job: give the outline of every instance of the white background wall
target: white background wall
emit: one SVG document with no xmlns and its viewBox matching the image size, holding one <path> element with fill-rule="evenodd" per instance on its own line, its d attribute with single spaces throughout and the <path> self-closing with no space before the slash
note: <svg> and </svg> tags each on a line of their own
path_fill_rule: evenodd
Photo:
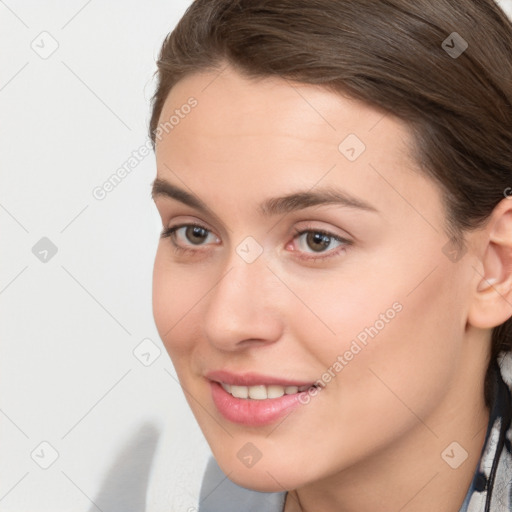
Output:
<svg viewBox="0 0 512 512">
<path fill-rule="evenodd" d="M 156 172 L 153 153 L 145 157 L 120 184 L 101 201 L 91 194 L 146 143 L 154 63 L 161 43 L 189 4 L 189 0 L 116 1 L 106 2 L 79 0 L 38 2 L 0 1 L 0 245 L 1 249 L 0 288 L 0 512 L 80 511 L 142 512 L 147 498 L 147 512 L 182 512 L 196 505 L 200 480 L 209 451 L 183 397 L 169 359 L 156 333 L 151 310 L 151 272 L 160 226 L 150 195 L 150 185 Z M 58 250 L 53 257 L 46 241 L 33 254 L 33 246 L 46 236 Z M 132 351 L 147 338 L 140 353 L 150 353 L 139 360 Z M 512 16 L 512 0 L 501 2 Z"/>
<path fill-rule="evenodd" d="M 503 9 L 508 15 L 512 20 L 512 0 L 496 0 L 497 2 Z"/>
<path fill-rule="evenodd" d="M 171 362 L 158 337 L 151 311 L 151 272 L 160 225 L 149 191 L 156 171 L 153 153 L 145 157 L 120 184 L 101 201 L 92 196 L 93 189 L 104 182 L 146 142 L 153 71 L 160 44 L 189 4 L 188 0 L 169 0 L 100 2 L 79 0 L 38 2 L 6 0 L 0 3 L 0 244 L 1 250 L 0 279 L 0 508 L 1 512 L 77 511 L 130 512 L 143 510 L 150 465 L 161 467 L 167 484 L 150 510 L 184 510 L 198 501 L 193 491 L 194 474 L 202 472 L 208 451 L 175 380 Z M 146 368 L 133 354 L 134 348 L 145 338 L 152 340 L 151 351 L 162 354 Z M 44 236 L 57 247 L 57 254 L 42 263 L 31 249 Z M 177 486 L 187 473 L 191 467 L 191 496 Z M 163 461 L 152 460 L 156 447 L 164 445 Z M 45 470 L 39 466 L 51 463 L 53 450 L 59 453 L 56 461 Z M 59 44 L 52 56 L 44 54 Z"/>
</svg>

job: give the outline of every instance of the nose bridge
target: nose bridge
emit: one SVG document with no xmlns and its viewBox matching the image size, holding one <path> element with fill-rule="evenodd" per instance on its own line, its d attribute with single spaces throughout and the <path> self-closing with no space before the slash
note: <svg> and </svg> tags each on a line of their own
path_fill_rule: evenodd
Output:
<svg viewBox="0 0 512 512">
<path fill-rule="evenodd" d="M 205 333 L 212 343 L 222 345 L 226 348 L 235 346 L 239 342 L 251 339 L 265 340 L 269 341 L 277 337 L 279 328 L 276 311 L 276 303 L 273 299 L 272 287 L 270 281 L 271 274 L 266 265 L 265 258 L 260 254 L 256 259 L 246 259 L 247 254 L 251 251 L 250 245 L 248 250 L 241 255 L 234 249 L 226 263 L 225 270 L 209 294 L 204 323 Z"/>
<path fill-rule="evenodd" d="M 269 271 L 263 258 L 258 258 L 250 263 L 244 259 L 234 250 L 226 265 L 226 271 L 212 291 L 211 301 L 217 303 L 222 307 L 228 307 L 234 310 L 240 310 L 239 313 L 245 311 L 249 314 L 251 310 L 263 307 L 268 300 L 268 294 L 269 290 L 265 293 L 266 283 L 268 283 L 268 275 Z"/>
</svg>

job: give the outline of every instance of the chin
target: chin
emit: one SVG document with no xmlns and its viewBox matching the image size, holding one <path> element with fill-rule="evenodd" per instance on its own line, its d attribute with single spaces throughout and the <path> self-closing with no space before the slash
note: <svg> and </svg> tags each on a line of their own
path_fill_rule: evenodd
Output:
<svg viewBox="0 0 512 512">
<path fill-rule="evenodd" d="M 292 490 L 302 486 L 308 483 L 308 478 L 312 475 L 298 474 L 296 473 L 299 467 L 292 468 L 287 464 L 281 464 L 274 460 L 262 458 L 253 467 L 247 468 L 242 465 L 236 457 L 236 462 L 233 462 L 233 457 L 228 459 L 225 453 L 215 457 L 219 466 L 232 482 L 244 488 L 260 492 L 280 492 Z"/>
<path fill-rule="evenodd" d="M 280 492 L 297 488 L 299 485 L 283 477 L 280 473 L 270 471 L 267 473 L 264 468 L 263 470 L 256 473 L 250 471 L 249 469 L 245 475 L 241 471 L 234 472 L 229 475 L 229 479 L 236 484 L 247 489 L 267 493 Z"/>
</svg>

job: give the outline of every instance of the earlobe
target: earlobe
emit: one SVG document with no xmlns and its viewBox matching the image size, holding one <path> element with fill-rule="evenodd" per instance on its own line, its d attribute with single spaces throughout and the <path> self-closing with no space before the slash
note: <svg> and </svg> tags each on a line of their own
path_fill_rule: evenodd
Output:
<svg viewBox="0 0 512 512">
<path fill-rule="evenodd" d="M 512 201 L 506 197 L 497 205 L 483 231 L 485 235 L 482 239 L 486 245 L 482 249 L 481 268 L 478 272 L 479 276 L 474 292 L 474 296 L 468 315 L 468 322 L 472 325 L 479 328 L 493 328 L 503 323 L 512 316 Z"/>
</svg>

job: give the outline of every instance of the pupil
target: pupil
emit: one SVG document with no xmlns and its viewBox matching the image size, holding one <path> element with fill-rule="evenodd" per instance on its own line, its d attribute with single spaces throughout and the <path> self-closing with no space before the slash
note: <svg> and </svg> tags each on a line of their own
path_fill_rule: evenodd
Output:
<svg viewBox="0 0 512 512">
<path fill-rule="evenodd" d="M 199 244 L 206 238 L 207 234 L 205 229 L 197 226 L 193 226 L 188 228 L 187 227 L 187 232 L 186 234 L 188 239 L 194 244 Z M 193 236 L 188 236 L 191 234 Z"/>
<path fill-rule="evenodd" d="M 321 233 L 316 232 L 307 234 L 307 241 L 310 248 L 317 252 L 319 252 L 324 249 L 328 247 L 330 243 L 330 237 Z M 312 244 L 318 244 L 316 247 Z"/>
</svg>

